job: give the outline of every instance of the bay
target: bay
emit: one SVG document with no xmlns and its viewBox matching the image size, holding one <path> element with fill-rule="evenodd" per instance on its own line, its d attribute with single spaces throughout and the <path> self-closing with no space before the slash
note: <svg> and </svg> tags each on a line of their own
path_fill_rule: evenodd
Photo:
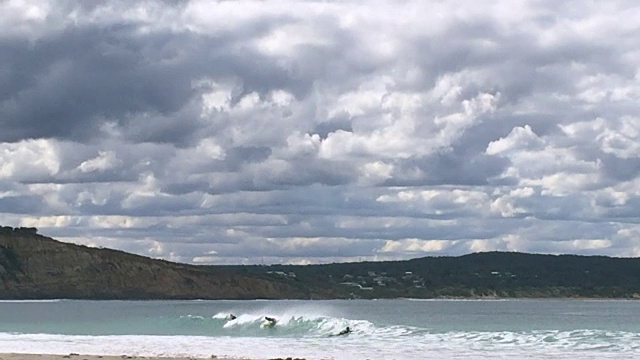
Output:
<svg viewBox="0 0 640 360">
<path fill-rule="evenodd" d="M 612 359 L 640 357 L 640 302 L 628 300 L 552 300 L 548 299 L 504 300 L 434 300 L 397 299 L 391 300 L 265 301 L 90 301 L 68 300 L 38 301 L 0 301 L 0 348 L 2 352 L 62 354 L 75 353 L 106 355 L 225 357 L 260 359 L 283 357 L 299 357 L 309 359 L 475 359 L 487 358 L 574 359 Z M 274 327 L 263 327 L 265 315 L 279 320 Z M 347 327 L 353 331 L 348 335 L 335 336 Z"/>
</svg>

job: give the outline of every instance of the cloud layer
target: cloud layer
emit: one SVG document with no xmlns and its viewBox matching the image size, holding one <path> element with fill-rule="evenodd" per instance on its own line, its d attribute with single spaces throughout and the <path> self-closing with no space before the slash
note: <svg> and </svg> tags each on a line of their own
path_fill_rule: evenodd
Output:
<svg viewBox="0 0 640 360">
<path fill-rule="evenodd" d="M 158 258 L 197 263 L 301 263 L 404 258 L 495 250 L 640 256 L 640 105 L 640 7 L 630 0 L 601 3 L 538 1 L 495 1 L 489 6 L 470 1 L 322 1 L 234 2 L 218 1 L 153 1 L 131 2 L 7 1 L 0 4 L 0 224 L 38 227 L 41 233 L 71 242 L 117 248 Z"/>
</svg>

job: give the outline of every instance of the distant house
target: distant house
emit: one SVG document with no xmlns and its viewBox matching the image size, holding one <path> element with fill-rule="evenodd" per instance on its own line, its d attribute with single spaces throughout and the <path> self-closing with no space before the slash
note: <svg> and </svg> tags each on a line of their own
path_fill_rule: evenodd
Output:
<svg viewBox="0 0 640 360">
<path fill-rule="evenodd" d="M 286 273 L 282 271 L 267 271 L 267 275 L 268 274 L 276 275 L 288 278 L 296 278 L 296 274 L 293 272 Z"/>
<path fill-rule="evenodd" d="M 360 284 L 352 282 L 343 282 L 339 284 L 350 286 L 357 287 L 361 290 L 373 290 L 373 288 L 371 287 L 365 287 Z"/>
</svg>

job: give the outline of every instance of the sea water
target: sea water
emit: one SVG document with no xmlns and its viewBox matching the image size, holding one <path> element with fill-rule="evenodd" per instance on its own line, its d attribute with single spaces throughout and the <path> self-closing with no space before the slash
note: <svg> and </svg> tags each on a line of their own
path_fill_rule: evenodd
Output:
<svg viewBox="0 0 640 360">
<path fill-rule="evenodd" d="M 270 301 L 79 301 L 72 300 L 0 302 L 0 352 L 65 354 L 74 353 L 105 355 L 223 357 L 262 359 L 294 357 L 310 359 L 567 359 L 619 359 L 640 358 L 640 301 L 606 300 L 421 300 L 401 299 L 394 300 Z M 263 327 L 265 315 L 279 320 L 274 327 Z M 342 337 L 335 335 L 348 326 L 353 332 Z"/>
</svg>

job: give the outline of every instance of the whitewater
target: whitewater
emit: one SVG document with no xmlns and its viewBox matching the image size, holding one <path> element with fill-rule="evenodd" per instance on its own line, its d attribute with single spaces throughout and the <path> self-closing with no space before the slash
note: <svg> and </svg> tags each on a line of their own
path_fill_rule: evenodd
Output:
<svg viewBox="0 0 640 360">
<path fill-rule="evenodd" d="M 640 302 L 619 300 L 425 300 L 399 299 L 393 300 L 271 301 L 88 301 L 66 300 L 44 301 L 0 301 L 0 350 L 6 353 L 27 353 L 153 356 L 177 356 L 262 359 L 293 357 L 312 359 L 480 359 L 488 358 L 561 359 L 605 359 L 640 358 L 640 325 L 637 321 L 640 310 Z M 274 327 L 264 327 L 265 315 L 278 319 Z M 353 331 L 349 335 L 337 336 L 347 326 Z"/>
</svg>

